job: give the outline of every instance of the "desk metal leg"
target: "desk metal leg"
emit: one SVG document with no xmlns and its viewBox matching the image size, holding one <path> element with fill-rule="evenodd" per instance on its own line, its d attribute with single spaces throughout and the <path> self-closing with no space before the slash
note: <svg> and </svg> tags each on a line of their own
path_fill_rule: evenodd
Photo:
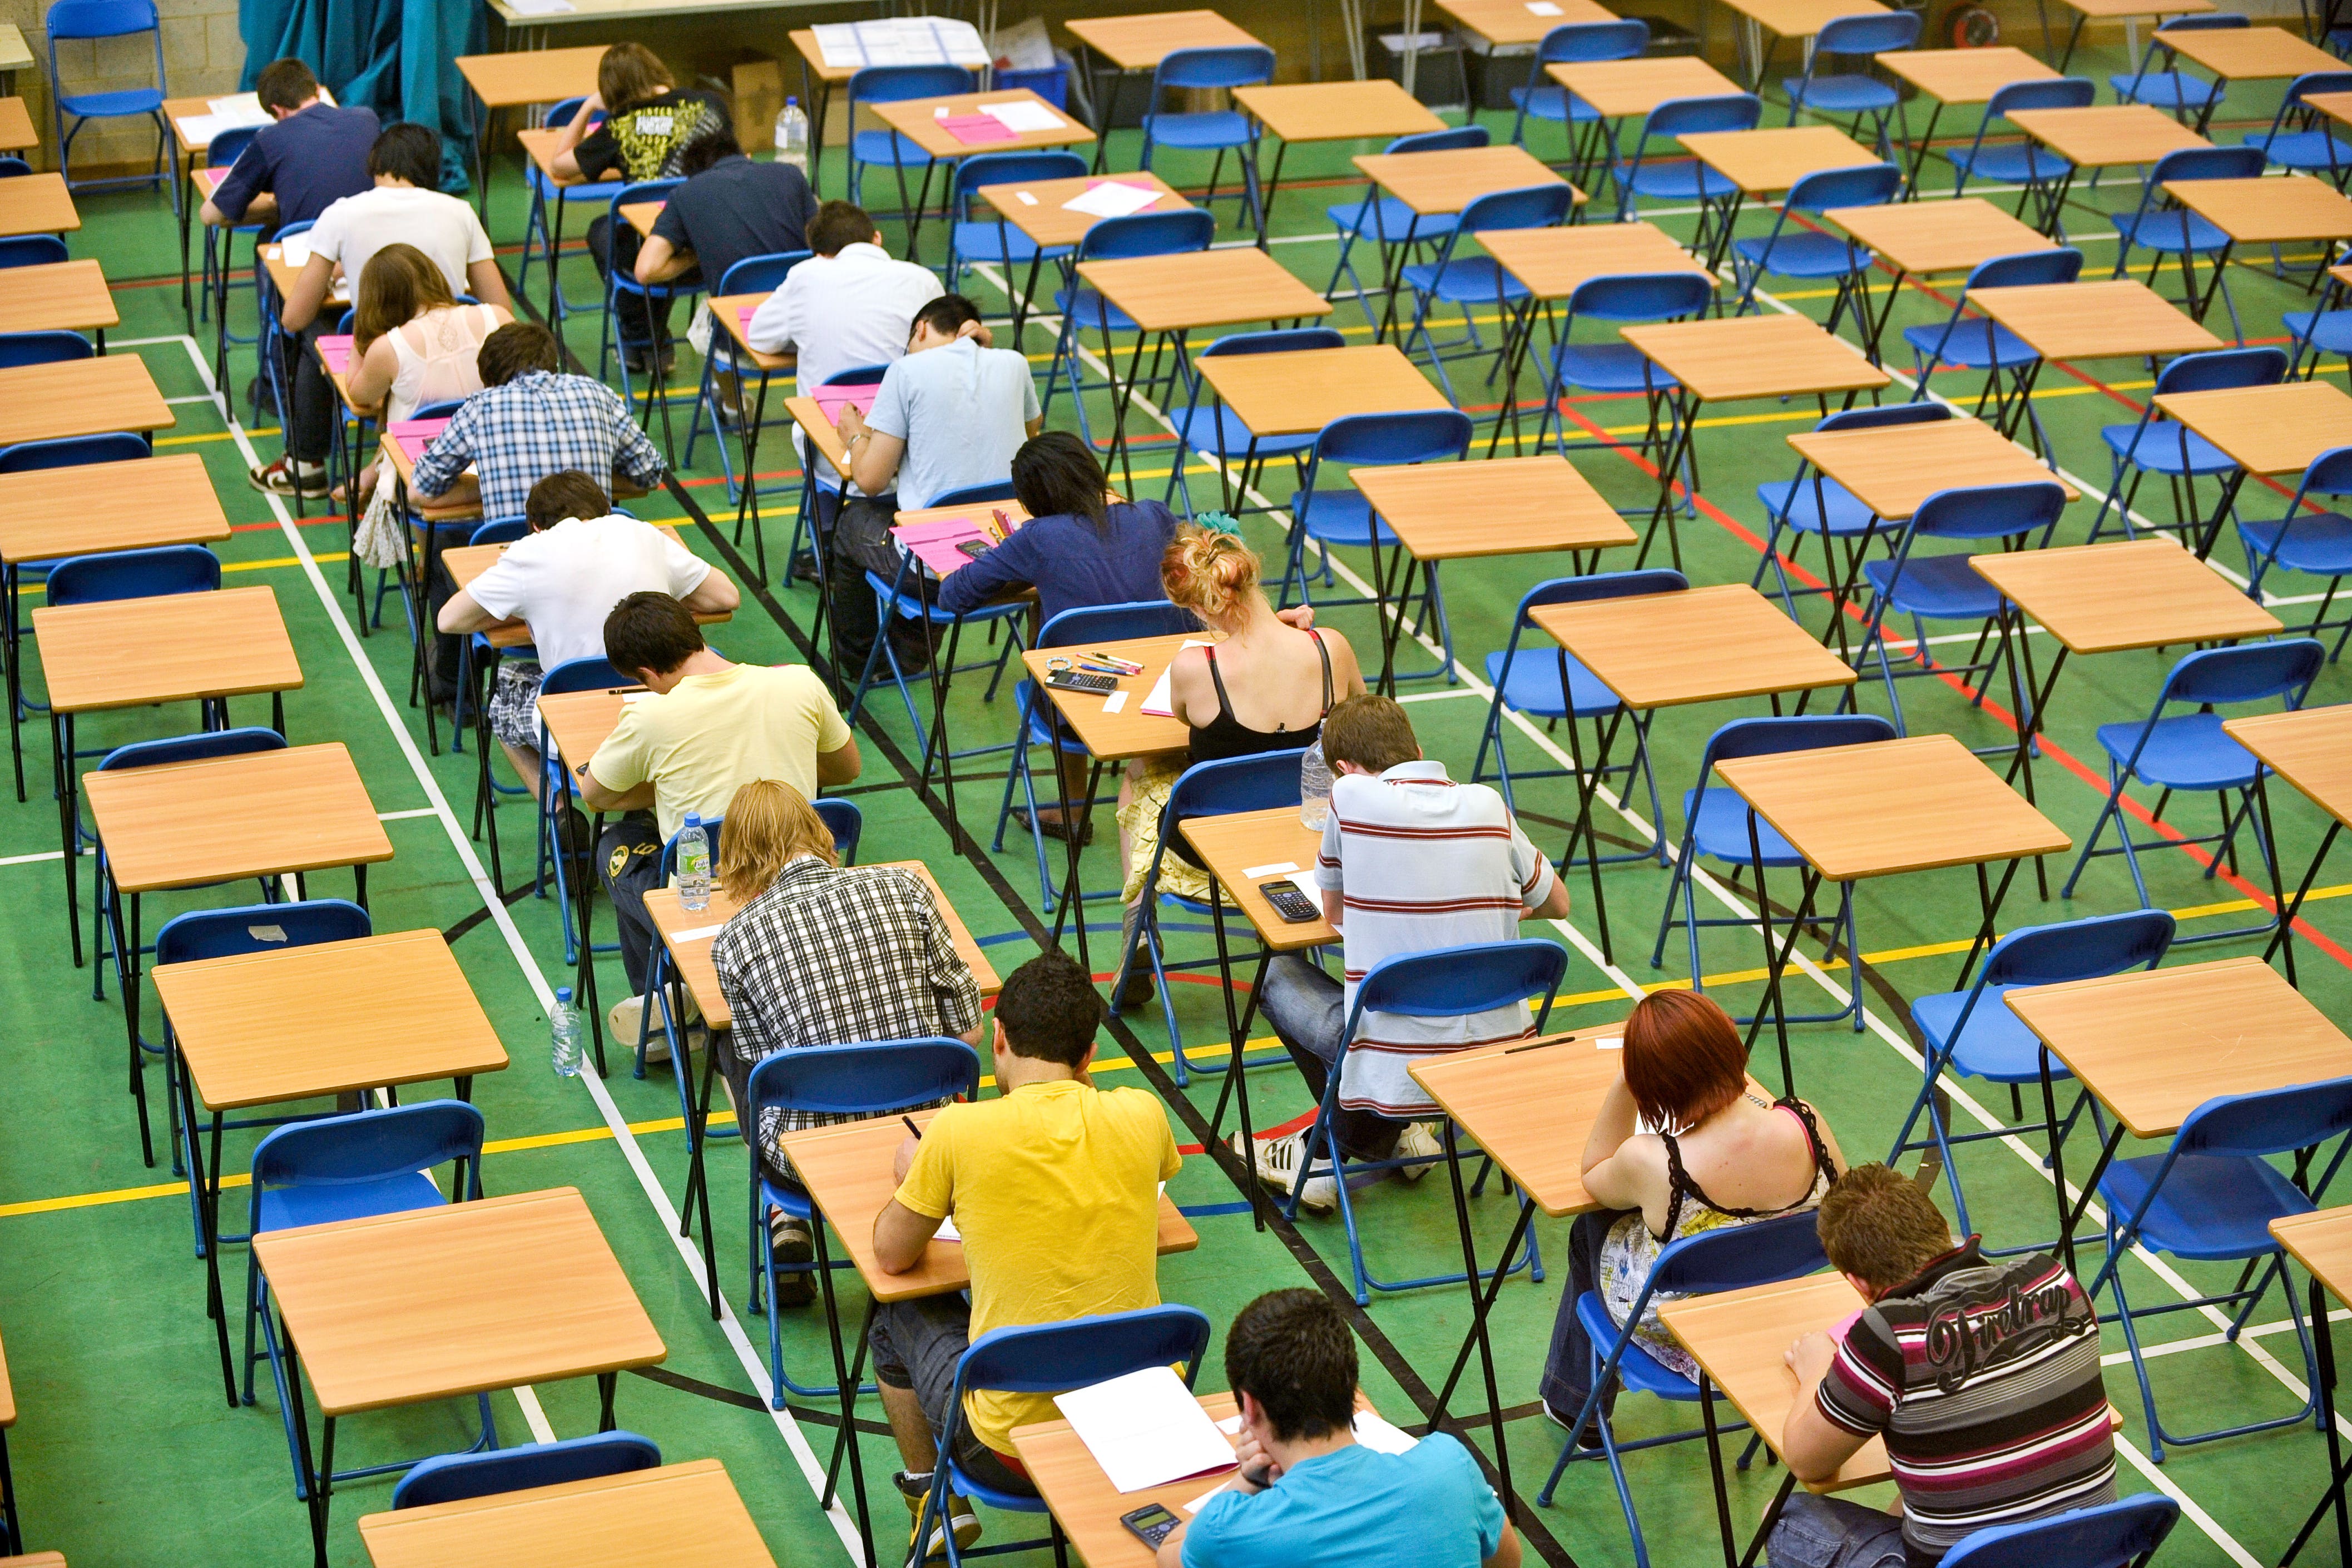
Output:
<svg viewBox="0 0 2352 1568">
<path fill-rule="evenodd" d="M 843 1349 L 837 1301 L 825 1237 L 826 1224 L 822 1212 L 812 1214 L 815 1269 L 824 1300 L 830 1346 L 836 1376 L 839 1425 L 821 1506 L 830 1507 L 836 1470 L 845 1454 L 866 1568 L 877 1568 L 876 1550 L 854 1416 L 858 1385 Z M 861 1330 L 859 1359 L 862 1363 L 866 1333 Z M 870 1321 L 873 1307 L 869 1305 L 866 1318 Z"/>
<path fill-rule="evenodd" d="M 51 709 L 53 794 L 58 803 L 69 936 L 75 967 L 84 965 L 84 950 L 79 924 L 78 841 L 78 806 L 73 762 L 66 716 Z"/>
<path fill-rule="evenodd" d="M 1559 868 L 1564 876 L 1571 868 L 1580 839 L 1584 845 L 1593 901 L 1593 915 L 1600 935 L 1603 961 L 1613 965 L 1613 954 L 1606 909 L 1592 806 L 1603 777 L 1617 730 L 1629 711 L 1621 705 L 1604 724 L 1597 727 L 1599 756 L 1589 768 L 1585 763 L 1577 716 L 1571 712 L 1567 719 L 1571 763 L 1577 781 L 1579 809 Z M 1567 650 L 1563 647 L 1557 652 L 1562 692 L 1570 690 Z"/>
<path fill-rule="evenodd" d="M 614 1431 L 616 1426 L 614 1408 L 618 1377 L 618 1372 L 604 1372 L 598 1375 L 600 1410 L 600 1424 L 597 1429 L 600 1433 Z"/>
<path fill-rule="evenodd" d="M 2326 1296 L 2318 1278 L 2310 1280 L 2309 1297 L 2318 1367 L 2322 1427 L 2328 1440 L 2330 1483 L 2281 1561 L 2280 1568 L 2288 1568 L 2331 1507 L 2336 1514 L 2340 1563 L 2352 1563 L 2352 1514 L 2347 1513 L 2346 1492 L 2347 1478 L 2352 1476 L 2343 1458 L 2340 1438 L 2336 1429 L 2335 1392 L 2336 1377 L 2332 1334 L 2326 1314 Z M 0 1454 L 0 1480 L 5 1480 L 5 1454 Z"/>
<path fill-rule="evenodd" d="M 2293 950 L 2292 926 L 2342 828 L 2342 822 L 2332 819 L 2323 840 L 2292 900 L 2282 909 L 2279 925 L 2263 955 L 2266 963 L 2275 952 L 2283 948 L 2286 956 L 2286 973 L 2291 984 L 2296 984 Z M 2262 798 L 2265 834 L 2270 834 L 2270 819 L 2265 792 Z M 2272 839 L 2273 856 L 2278 851 L 2274 835 Z"/>
<path fill-rule="evenodd" d="M 1210 1121 L 1210 1144 L 1216 1142 L 1228 1094 L 1235 1098 L 1244 1153 L 1241 1186 L 1244 1197 L 1250 1203 L 1255 1229 L 1265 1230 L 1265 1210 L 1261 1187 L 1255 1176 L 1252 1121 L 1248 1100 L 1245 1057 L 1248 1025 L 1255 1013 L 1272 953 L 1262 948 L 1248 1001 L 1236 1012 L 1230 951 L 1222 897 L 1222 883 L 1212 877 L 1210 904 L 1231 1051 L 1227 1074 Z"/>
<path fill-rule="evenodd" d="M 25 1545 L 12 1474 L 7 1457 L 5 1430 L 0 1430 L 0 1549 L 12 1553 L 22 1553 Z"/>
<path fill-rule="evenodd" d="M 1664 445 L 1658 469 L 1659 496 L 1646 528 L 1633 568 L 1637 570 L 1644 566 L 1662 525 L 1667 535 L 1671 560 L 1677 570 L 1682 570 L 1678 531 L 1675 520 L 1674 484 L 1692 448 L 1699 401 L 1685 389 L 1677 388 L 1673 395 L 1675 413 L 1673 433 Z"/>
<path fill-rule="evenodd" d="M 1751 866 L 1756 881 L 1756 902 L 1768 962 L 1767 992 L 1751 1021 L 1742 1045 L 1751 1051 L 1769 1013 L 1772 1019 L 1778 1045 L 1785 1096 L 1795 1097 L 1783 992 L 1785 973 L 1810 915 L 1823 876 L 1810 862 L 1803 868 L 1801 896 L 1790 920 L 1787 936 L 1776 952 L 1773 946 L 1771 915 L 1756 812 L 1750 808 L 1747 819 L 1751 852 Z"/>
<path fill-rule="evenodd" d="M 220 1141 L 223 1118 L 217 1112 L 212 1118 L 210 1158 L 205 1157 L 191 1076 L 184 1058 L 178 1063 L 179 1121 L 185 1133 L 185 1148 L 191 1184 L 198 1195 L 197 1214 L 205 1264 L 207 1312 L 215 1322 L 220 1363 L 227 1405 L 234 1409 L 241 1404 L 234 1369 L 219 1263 Z"/>
<path fill-rule="evenodd" d="M 280 1340 L 287 1370 L 288 1405 L 294 1427 L 302 1488 L 308 1506 L 315 1568 L 329 1568 L 327 1541 L 336 1418 L 323 1417 L 321 1452 L 314 1464 L 310 1449 L 307 1408 L 303 1396 L 299 1354 L 288 1322 L 280 1312 Z"/>
<path fill-rule="evenodd" d="M 603 1032 L 604 1021 L 597 994 L 590 920 L 593 908 L 592 882 L 597 874 L 593 863 L 583 865 L 563 852 L 559 841 L 556 852 L 565 860 L 567 886 L 573 899 L 578 956 L 574 990 L 575 1001 L 584 1008 L 590 1026 L 593 1054 L 600 1079 L 608 1076 Z M 566 821 L 576 807 L 572 767 L 560 769 L 563 783 L 562 804 Z M 600 831 L 603 815 L 600 811 L 591 821 L 592 845 Z"/>
<path fill-rule="evenodd" d="M 2095 1192 L 2097 1183 L 2119 1146 L 2125 1129 L 2119 1119 L 2115 1123 L 2086 1180 L 2083 1183 L 2080 1200 L 2070 1205 L 2067 1196 L 2063 1150 L 2063 1125 L 2057 1115 L 2051 1054 L 2045 1043 L 2038 1049 L 2039 1075 L 2056 1208 L 2060 1222 L 2059 1245 L 2069 1272 L 2080 1277 L 2074 1240 L 2074 1230 Z"/>
<path fill-rule="evenodd" d="M 680 1206 L 681 1228 L 688 1228 L 699 1218 L 711 1320 L 720 1320 L 720 1290 L 715 1255 L 715 1237 L 709 1199 L 707 1143 L 712 1083 L 717 1051 L 732 1047 L 723 1031 L 707 1028 L 703 1071 L 693 1118 L 688 1129 L 689 1167 L 687 1197 Z M 667 1005 L 670 1019 L 683 1019 L 687 996 L 682 975 L 676 964 L 670 964 L 672 982 Z M 756 1166 L 758 1155 L 755 1134 L 746 1130 L 745 1145 Z M 674 1071 L 677 1054 L 685 1051 L 684 1030 L 680 1030 L 673 1049 Z"/>
<path fill-rule="evenodd" d="M 1796 1477 L 1792 1471 L 1784 1474 L 1782 1481 L 1737 1568 L 1750 1568 L 1763 1550 L 1796 1484 Z"/>
<path fill-rule="evenodd" d="M 1448 1403 L 1475 1347 L 1480 1357 L 1488 1405 L 1487 1416 L 1495 1449 L 1495 1462 L 1507 1518 L 1515 1511 L 1517 1500 L 1511 1481 L 1505 1425 L 1488 1327 L 1491 1306 L 1509 1271 L 1511 1260 L 1530 1230 L 1534 1211 L 1532 1202 L 1520 1192 L 1518 1216 L 1485 1289 L 1480 1289 L 1475 1245 L 1461 1169 L 1456 1127 L 1449 1116 L 1442 1124 L 1448 1172 L 1473 1310 L 1472 1325 L 1431 1410 L 1430 1429 L 1439 1430 L 1445 1422 Z"/>
<path fill-rule="evenodd" d="M 1713 1495 L 1726 1568 L 1738 1568 L 1734 1529 L 1731 1521 L 1719 1430 L 1710 1377 L 1702 1370 L 1697 1378 L 1703 1426 L 1710 1465 Z"/>
<path fill-rule="evenodd" d="M 950 623 L 944 664 L 935 658 L 931 668 L 932 723 L 925 746 L 919 776 L 919 793 L 928 801 L 934 758 L 939 761 L 948 821 L 950 854 L 971 854 L 971 848 L 961 831 L 955 801 L 952 749 L 948 737 L 947 698 L 965 621 L 960 613 Z M 931 576 L 910 554 L 908 562 L 916 578 L 923 627 L 929 634 L 932 611 Z"/>
<path fill-rule="evenodd" d="M 1065 924 L 1074 914 L 1079 962 L 1091 974 L 1081 877 L 1083 842 L 1090 823 L 1093 800 L 1106 765 L 1099 759 L 1090 758 L 1084 795 L 1077 802 L 1065 799 L 1062 805 L 1066 853 L 1066 882 L 1052 932 L 1053 945 L 1059 947 Z M 1059 711 L 1055 710 L 1055 717 L 1048 731 L 1055 738 L 1053 752 L 1058 770 L 1061 759 Z M 1033 820 L 1033 832 L 1039 829 Z"/>
</svg>

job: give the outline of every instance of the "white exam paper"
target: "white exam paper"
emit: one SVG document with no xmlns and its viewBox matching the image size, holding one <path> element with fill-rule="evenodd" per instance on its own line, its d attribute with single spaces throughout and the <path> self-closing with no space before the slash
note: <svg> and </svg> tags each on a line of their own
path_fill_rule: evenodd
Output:
<svg viewBox="0 0 2352 1568">
<path fill-rule="evenodd" d="M 220 121 L 223 129 L 248 126 L 265 126 L 272 123 L 271 116 L 262 106 L 255 91 L 208 99 L 207 104 L 211 116 Z"/>
<path fill-rule="evenodd" d="M 904 17 L 841 24 L 822 24 L 813 27 L 825 65 L 835 68 L 905 64 L 948 63 L 973 66 L 989 64 L 992 57 L 971 23 L 934 17 Z"/>
<path fill-rule="evenodd" d="M 298 237 L 281 242 L 280 252 L 281 259 L 288 267 L 298 271 L 306 267 L 311 254 L 310 246 L 307 237 Z"/>
<path fill-rule="evenodd" d="M 1402 1454 L 1417 1446 L 1418 1440 L 1371 1411 L 1359 1410 L 1353 1418 L 1352 1429 L 1358 1444 L 1379 1453 Z M 1232 1479 L 1228 1479 L 1208 1491 L 1182 1504 L 1185 1513 L 1195 1514 L 1213 1498 L 1231 1489 Z M 1217 1429 L 1230 1437 L 1238 1433 L 1242 1416 L 1236 1415 L 1216 1423 Z"/>
<path fill-rule="evenodd" d="M 1245 880 L 1255 882 L 1261 879 L 1289 873 L 1297 873 L 1300 869 L 1295 862 L 1285 861 L 1244 869 L 1243 875 Z"/>
<path fill-rule="evenodd" d="M 571 0 L 509 0 L 509 8 L 520 16 L 539 16 L 573 13 L 576 9 Z"/>
<path fill-rule="evenodd" d="M 206 147 L 220 134 L 232 127 L 220 116 L 212 114 L 176 116 L 174 122 L 185 141 L 193 147 Z"/>
<path fill-rule="evenodd" d="M 1169 667 L 1163 669 L 1157 682 L 1138 711 L 1142 715 L 1151 716 L 1172 717 L 1172 699 L 1171 694 L 1171 684 L 1173 659 Z M 1181 646 L 1179 652 L 1183 648 L 1212 645 L 1203 640 L 1186 639 Z"/>
<path fill-rule="evenodd" d="M 1122 688 L 1110 694 L 1104 699 L 1102 711 L 1107 714 L 1114 714 L 1123 711 L 1129 693 Z"/>
<path fill-rule="evenodd" d="M 1064 209 L 1107 218 L 1129 215 L 1156 204 L 1160 196 L 1157 191 L 1121 182 L 1106 181 L 1063 203 Z"/>
<path fill-rule="evenodd" d="M 1556 16 L 1563 14 L 1561 7 L 1549 0 L 1528 0 L 1526 8 L 1530 14 L 1542 16 Z"/>
<path fill-rule="evenodd" d="M 979 110 L 1013 132 L 1057 131 L 1065 129 L 1066 123 L 1047 104 L 1031 99 L 1018 99 L 979 106 Z"/>
<path fill-rule="evenodd" d="M 1233 1449 L 1173 1370 L 1157 1366 L 1055 1396 L 1055 1402 L 1118 1491 L 1127 1493 L 1234 1465 Z"/>
<path fill-rule="evenodd" d="M 681 944 L 714 938 L 725 929 L 725 923 L 716 924 L 677 932 L 670 939 L 675 943 Z"/>
</svg>

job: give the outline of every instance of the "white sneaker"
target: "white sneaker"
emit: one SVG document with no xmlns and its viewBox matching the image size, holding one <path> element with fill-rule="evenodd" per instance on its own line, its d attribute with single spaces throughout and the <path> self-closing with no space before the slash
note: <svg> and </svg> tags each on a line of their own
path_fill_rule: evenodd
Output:
<svg viewBox="0 0 2352 1568">
<path fill-rule="evenodd" d="M 1276 1192 L 1286 1194 L 1297 1188 L 1304 1160 L 1304 1132 L 1267 1140 L 1245 1140 L 1255 1145 L 1255 1149 L 1244 1148 L 1244 1135 L 1237 1132 L 1228 1140 L 1237 1155 L 1253 1159 L 1257 1179 Z M 1316 1215 L 1328 1215 L 1335 1210 L 1338 1199 L 1336 1181 L 1327 1174 L 1307 1178 L 1299 1191 L 1299 1207 Z M 1328 1171 L 1328 1164 L 1318 1157 L 1318 1162 Z"/>
<path fill-rule="evenodd" d="M 1434 1125 L 1424 1123 L 1411 1123 L 1403 1128 L 1394 1152 L 1395 1158 L 1434 1158 L 1442 1160 L 1444 1154 L 1443 1140 Z M 1397 1178 L 1409 1183 L 1420 1181 L 1435 1167 L 1428 1163 L 1398 1167 L 1393 1173 Z"/>
<path fill-rule="evenodd" d="M 667 1031 L 662 1027 L 667 1012 L 666 996 L 657 1005 L 648 1026 L 645 1019 L 646 998 L 628 998 L 613 1005 L 607 1014 L 608 1037 L 623 1050 L 635 1052 L 642 1029 L 649 1029 L 646 1040 L 646 1060 L 648 1065 L 670 1061 L 672 1052 Z M 689 1051 L 699 1051 L 703 1044 L 703 1029 L 698 1019 L 688 1019 L 680 1032 Z"/>
</svg>

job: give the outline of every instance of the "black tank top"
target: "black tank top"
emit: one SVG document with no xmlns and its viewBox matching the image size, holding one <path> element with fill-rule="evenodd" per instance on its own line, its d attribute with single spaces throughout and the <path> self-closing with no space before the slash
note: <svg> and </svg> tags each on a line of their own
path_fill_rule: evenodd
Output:
<svg viewBox="0 0 2352 1568">
<path fill-rule="evenodd" d="M 1321 713 L 1328 713 L 1333 703 L 1333 685 L 1329 656 L 1318 631 L 1310 630 L 1322 666 L 1321 709 L 1316 723 L 1305 731 L 1259 731 L 1242 725 L 1234 713 L 1224 684 L 1217 668 L 1214 646 L 1203 647 L 1218 701 L 1218 712 L 1208 725 L 1191 729 L 1187 760 L 1192 764 L 1306 747 L 1319 738 Z"/>
</svg>

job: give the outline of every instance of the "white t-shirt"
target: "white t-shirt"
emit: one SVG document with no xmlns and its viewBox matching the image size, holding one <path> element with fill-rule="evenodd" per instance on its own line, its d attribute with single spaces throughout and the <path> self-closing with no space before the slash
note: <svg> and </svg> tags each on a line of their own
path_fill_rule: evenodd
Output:
<svg viewBox="0 0 2352 1568">
<path fill-rule="evenodd" d="M 903 356 L 916 310 L 945 291 L 937 274 L 923 266 L 894 259 L 877 245 L 861 242 L 845 246 L 835 256 L 814 256 L 795 266 L 772 295 L 757 308 L 746 332 L 751 347 L 766 353 L 797 350 L 797 386 L 803 393 L 846 371 L 866 365 L 889 364 Z"/>
<path fill-rule="evenodd" d="M 472 263 L 492 259 L 492 246 L 471 205 L 458 198 L 409 186 L 378 186 L 335 201 L 320 214 L 308 235 L 312 254 L 340 262 L 354 293 L 367 262 L 384 246 L 401 242 L 417 248 L 439 266 L 454 294 L 468 293 L 467 268 Z"/>
<path fill-rule="evenodd" d="M 712 568 L 654 526 L 616 513 L 592 520 L 570 519 L 512 542 L 503 555 L 468 587 L 473 598 L 487 612 L 502 619 L 520 616 L 528 622 L 542 668 L 551 669 L 569 660 L 604 655 L 604 624 L 615 605 L 633 591 L 662 591 L 682 600 L 699 587 Z"/>
</svg>

